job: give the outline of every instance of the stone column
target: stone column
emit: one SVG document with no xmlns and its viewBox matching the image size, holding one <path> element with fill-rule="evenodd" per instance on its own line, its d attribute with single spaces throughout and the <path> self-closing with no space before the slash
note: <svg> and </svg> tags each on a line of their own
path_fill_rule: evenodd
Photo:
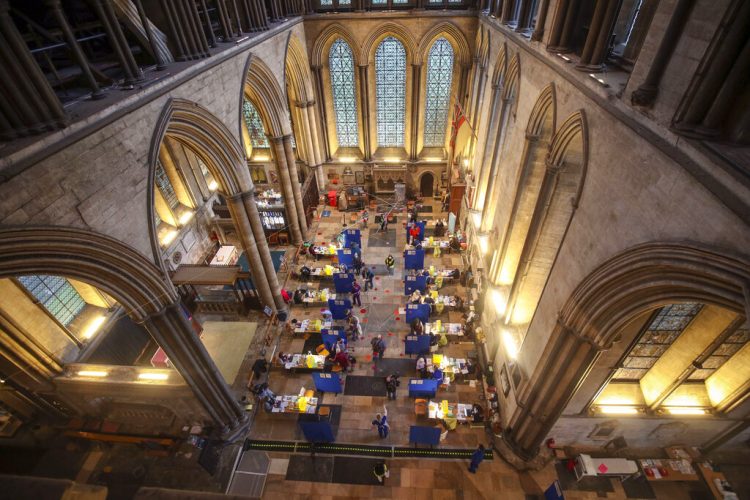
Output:
<svg viewBox="0 0 750 500">
<path fill-rule="evenodd" d="M 287 158 L 282 139 L 282 137 L 269 137 L 278 172 L 280 185 L 284 199 L 286 210 L 287 220 L 291 235 L 293 244 L 298 245 L 303 242 L 303 238 L 300 228 L 292 185 L 287 164 Z"/>
<path fill-rule="evenodd" d="M 583 71 L 595 71 L 600 70 L 606 58 L 609 41 L 618 13 L 621 0 L 606 0 L 597 3 L 595 9 L 590 27 L 579 63 L 576 65 L 576 69 Z"/>
<path fill-rule="evenodd" d="M 414 63 L 412 66 L 412 95 L 411 118 L 411 131 L 409 156 L 412 161 L 417 161 L 417 148 L 419 133 L 419 116 L 421 92 L 421 71 L 422 67 L 421 63 Z"/>
<path fill-rule="evenodd" d="M 117 19 L 108 0 L 94 0 L 93 5 L 95 10 L 107 35 L 107 38 L 116 56 L 125 75 L 125 83 L 129 85 L 134 84 L 136 80 L 142 79 L 142 74 L 133 57 L 128 44 L 122 32 L 121 28 Z"/>
<path fill-rule="evenodd" d="M 504 96 L 501 100 L 501 112 L 498 124 L 498 131 L 489 170 L 485 197 L 483 201 L 483 211 L 481 221 L 480 232 L 487 232 L 492 228 L 494 215 L 494 198 L 496 183 L 496 178 L 498 174 L 504 132 L 502 129 L 505 123 L 505 118 L 509 110 L 510 99 Z M 489 217 L 492 212 L 493 217 Z"/>
<path fill-rule="evenodd" d="M 564 325 L 558 325 L 552 335 L 541 358 L 537 361 L 535 370 L 522 385 L 517 396 L 518 405 L 509 418 L 509 425 L 503 434 L 503 439 L 517 455 L 525 461 L 535 457 L 540 446 L 563 411 L 569 399 L 574 393 L 580 381 L 586 374 L 603 348 L 595 344 Z"/>
<path fill-rule="evenodd" d="M 658 93 L 658 87 L 661 79 L 687 22 L 695 0 L 678 0 L 655 56 L 651 63 L 648 73 L 644 81 L 632 94 L 631 100 L 634 105 L 651 107 Z"/>
<path fill-rule="evenodd" d="M 272 290 L 265 270 L 266 266 L 261 257 L 257 242 L 260 241 L 267 249 L 267 244 L 264 236 L 259 240 L 256 237 L 252 225 L 252 217 L 248 214 L 242 194 L 238 194 L 227 198 L 227 204 L 247 257 L 250 270 L 255 286 L 261 300 L 265 305 L 274 306 L 275 304 L 274 294 Z M 254 218 L 260 221 L 256 206 Z"/>
<path fill-rule="evenodd" d="M 60 102 L 33 58 L 27 46 L 9 15 L 9 4 L 7 0 L 1 0 L 0 5 L 0 53 L 6 62 L 0 69 L 0 118 L 4 118 L 0 124 L 0 137 L 7 139 L 30 134 L 64 127 L 68 121 Z"/>
<path fill-rule="evenodd" d="M 163 310 L 148 317 L 143 321 L 143 325 L 167 355 L 171 363 L 178 371 L 219 430 L 219 435 L 226 440 L 230 440 L 238 436 L 248 426 L 248 417 L 240 407 L 197 334 L 185 317 L 178 302 L 168 306 Z"/>
<path fill-rule="evenodd" d="M 45 0 L 45 4 L 51 11 L 54 18 L 62 32 L 63 37 L 79 67 L 92 93 L 91 95 L 92 99 L 104 98 L 104 93 L 99 87 L 90 68 L 88 60 L 80 47 L 72 30 L 69 25 L 62 8 L 61 0 Z"/>
<path fill-rule="evenodd" d="M 569 46 L 571 33 L 575 20 L 575 13 L 577 9 L 578 0 L 560 0 L 557 6 L 549 40 L 547 46 L 548 51 L 561 53 L 570 51 Z"/>
<path fill-rule="evenodd" d="M 265 275 L 266 282 L 272 298 L 268 305 L 274 305 L 277 312 L 286 312 L 287 307 L 281 295 L 281 289 L 273 263 L 270 251 L 255 199 L 253 186 L 249 190 L 239 195 L 241 199 L 250 224 L 256 247 L 259 260 Z"/>
<path fill-rule="evenodd" d="M 531 38 L 532 41 L 541 41 L 544 33 L 547 14 L 549 7 L 549 0 L 541 0 L 539 7 L 539 13 L 537 19 L 536 26 Z"/>
<path fill-rule="evenodd" d="M 315 174 L 319 192 L 323 193 L 326 183 L 322 166 L 322 159 L 319 144 L 319 139 L 317 133 L 317 124 L 315 120 L 315 101 L 309 101 L 305 107 L 301 108 L 306 126 L 306 133 L 308 136 L 308 147 L 311 152 L 311 157 L 308 166 Z"/>
<path fill-rule="evenodd" d="M 292 193 L 294 197 L 294 204 L 297 211 L 299 228 L 303 241 L 306 237 L 307 229 L 307 222 L 301 192 L 301 188 L 294 153 L 292 146 L 291 135 L 286 135 L 281 138 L 286 156 L 286 162 L 289 173 L 289 178 L 291 182 Z"/>
<path fill-rule="evenodd" d="M 502 15 L 503 4 L 503 0 L 494 0 L 495 2 L 494 8 L 491 14 L 494 18 L 500 19 Z"/>
<path fill-rule="evenodd" d="M 156 70 L 160 71 L 166 68 L 166 66 L 160 50 L 156 43 L 156 40 L 153 33 L 151 25 L 142 4 L 142 0 L 133 0 L 137 10 L 138 14 L 156 63 Z"/>
<path fill-rule="evenodd" d="M 369 99 L 368 84 L 368 65 L 358 65 L 359 73 L 360 95 L 360 101 L 362 112 L 362 128 L 364 144 L 364 161 L 370 161 L 372 155 L 371 144 Z"/>
<path fill-rule="evenodd" d="M 315 90 L 317 97 L 317 101 L 319 105 L 317 109 L 319 113 L 316 117 L 316 122 L 319 115 L 321 122 L 321 138 L 323 142 L 323 150 L 321 153 L 320 158 L 321 162 L 330 160 L 331 157 L 329 148 L 327 116 L 325 101 L 325 96 L 322 71 L 322 66 L 312 66 L 312 70 L 314 75 Z"/>
</svg>

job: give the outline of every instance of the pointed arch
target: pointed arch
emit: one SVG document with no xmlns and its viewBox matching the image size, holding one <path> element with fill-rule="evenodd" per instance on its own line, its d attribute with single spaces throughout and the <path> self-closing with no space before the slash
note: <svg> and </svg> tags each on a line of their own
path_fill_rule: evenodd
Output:
<svg viewBox="0 0 750 500">
<path fill-rule="evenodd" d="M 430 50 L 436 40 L 442 37 L 446 38 L 451 44 L 454 52 L 455 62 L 459 65 L 467 65 L 471 60 L 471 54 L 469 45 L 463 33 L 452 23 L 444 22 L 438 24 L 428 31 L 422 38 L 418 47 L 416 60 L 426 65 Z"/>
<path fill-rule="evenodd" d="M 490 53 L 491 33 L 489 29 L 485 29 L 481 47 L 479 51 L 479 62 L 483 67 L 487 67 L 489 60 Z"/>
<path fill-rule="evenodd" d="M 531 220 L 538 202 L 545 177 L 547 153 L 551 144 L 554 132 L 556 107 L 555 100 L 554 84 L 550 83 L 540 93 L 527 122 L 525 143 L 512 205 L 509 215 L 504 222 L 505 228 L 502 234 L 502 243 L 492 262 L 491 273 L 498 285 L 511 285 L 515 280 L 521 261 L 524 245 L 531 230 Z"/>
<path fill-rule="evenodd" d="M 304 103 L 314 100 L 312 77 L 309 70 L 310 66 L 307 57 L 306 53 L 299 38 L 290 31 L 287 47 L 287 51 L 285 63 L 286 88 L 291 91 L 289 97 L 297 102 Z"/>
<path fill-rule="evenodd" d="M 374 30 L 370 34 L 363 44 L 359 58 L 360 64 L 374 64 L 374 57 L 375 51 L 382 40 L 388 36 L 392 36 L 398 39 L 403 45 L 406 51 L 407 65 L 414 61 L 417 53 L 417 45 L 412 37 L 411 32 L 402 25 L 391 22 L 387 22 L 380 25 Z"/>
<path fill-rule="evenodd" d="M 352 51 L 355 65 L 358 65 L 361 52 L 358 49 L 358 45 L 355 43 L 354 38 L 348 29 L 339 23 L 333 23 L 325 28 L 319 35 L 315 41 L 312 48 L 310 62 L 313 67 L 325 66 L 327 63 L 330 46 L 337 38 L 341 38 L 348 44 Z"/>
<path fill-rule="evenodd" d="M 513 99 L 518 95 L 520 84 L 520 65 L 519 54 L 516 52 L 508 65 L 506 78 L 504 84 L 505 84 L 503 98 L 509 100 Z M 515 117 L 515 110 L 516 106 L 515 105 L 513 114 Z"/>
<path fill-rule="evenodd" d="M 498 52 L 493 71 L 492 82 L 492 86 L 503 86 L 505 83 L 505 77 L 507 73 L 507 45 L 504 41 Z"/>
<path fill-rule="evenodd" d="M 544 175 L 534 209 L 509 296 L 506 318 L 506 322 L 518 325 L 528 325 L 533 317 L 557 256 L 561 248 L 579 201 L 586 175 L 588 152 L 587 126 L 583 111 L 579 110 L 567 119 L 553 137 L 546 162 Z"/>
<path fill-rule="evenodd" d="M 248 59 L 244 73 L 245 79 L 239 109 L 242 110 L 242 99 L 246 98 L 252 101 L 261 116 L 267 134 L 276 137 L 291 134 L 291 125 L 289 121 L 287 108 L 282 90 L 275 76 L 268 66 L 258 57 L 251 54 Z"/>
<path fill-rule="evenodd" d="M 25 226 L 21 227 L 8 227 L 0 229 L 0 277 L 6 278 L 25 275 L 57 275 L 76 279 L 99 288 L 117 300 L 131 318 L 140 322 L 179 300 L 175 288 L 157 266 L 136 250 L 122 242 L 104 234 L 82 229 L 46 226 Z"/>
</svg>

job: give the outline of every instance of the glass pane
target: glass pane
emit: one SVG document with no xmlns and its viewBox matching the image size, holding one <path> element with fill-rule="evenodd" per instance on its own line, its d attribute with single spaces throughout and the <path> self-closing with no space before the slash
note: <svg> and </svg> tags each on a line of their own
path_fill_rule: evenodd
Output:
<svg viewBox="0 0 750 500">
<path fill-rule="evenodd" d="M 256 108 L 251 102 L 244 100 L 243 103 L 243 114 L 250 138 L 252 148 L 269 148 L 270 146 L 259 114 Z"/>
<path fill-rule="evenodd" d="M 402 147 L 404 143 L 405 114 L 406 74 L 406 54 L 403 45 L 395 38 L 391 36 L 384 39 L 377 48 L 375 56 L 377 124 L 378 132 L 378 145 L 382 147 Z"/>
<path fill-rule="evenodd" d="M 340 147 L 358 147 L 358 130 L 355 83 L 353 54 L 351 48 L 342 38 L 334 40 L 329 52 L 329 67 L 338 141 Z"/>
<path fill-rule="evenodd" d="M 155 172 L 155 183 L 170 208 L 174 210 L 178 204 L 178 200 L 174 189 L 160 161 L 157 161 Z"/>
<path fill-rule="evenodd" d="M 449 41 L 443 37 L 435 41 L 428 55 L 425 109 L 424 142 L 425 147 L 439 147 L 444 145 L 452 86 L 453 64 L 453 49 Z"/>
<path fill-rule="evenodd" d="M 332 6 L 332 0 L 320 0 L 320 5 L 323 6 Z"/>
<path fill-rule="evenodd" d="M 24 276 L 17 279 L 62 325 L 68 326 L 83 309 L 86 306 L 84 300 L 66 279 L 58 276 L 38 275 L 40 276 Z"/>
</svg>

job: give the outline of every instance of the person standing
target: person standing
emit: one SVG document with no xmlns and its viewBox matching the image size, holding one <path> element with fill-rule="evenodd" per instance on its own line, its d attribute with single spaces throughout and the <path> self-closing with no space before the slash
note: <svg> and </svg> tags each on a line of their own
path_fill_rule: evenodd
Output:
<svg viewBox="0 0 750 500">
<path fill-rule="evenodd" d="M 485 452 L 485 448 L 481 443 L 473 453 L 471 460 L 470 465 L 468 469 L 470 473 L 475 473 L 479 465 L 484 459 Z"/>
<path fill-rule="evenodd" d="M 388 270 L 390 275 L 394 274 L 395 263 L 395 259 L 393 258 L 392 254 L 389 254 L 385 260 L 385 264 Z"/>
<path fill-rule="evenodd" d="M 386 349 L 385 341 L 382 339 L 382 335 L 378 334 L 375 338 L 373 338 L 371 342 L 373 353 L 373 360 L 375 361 L 382 360 Z"/>
<path fill-rule="evenodd" d="M 352 284 L 352 303 L 361 307 L 361 300 L 360 295 L 361 291 L 361 287 L 357 281 L 355 279 Z"/>
<path fill-rule="evenodd" d="M 378 462 L 374 467 L 373 472 L 375 476 L 381 485 L 384 484 L 385 478 L 389 477 L 389 471 L 385 463 L 386 462 Z"/>
<path fill-rule="evenodd" d="M 360 255 L 355 253 L 353 257 L 353 265 L 355 273 L 355 274 L 359 275 L 361 271 L 363 264 L 362 260 Z"/>
<path fill-rule="evenodd" d="M 366 267 L 363 272 L 365 281 L 365 292 L 367 292 L 369 288 L 370 289 L 374 289 L 374 284 L 373 282 L 374 278 L 374 274 L 371 268 L 367 267 Z"/>
<path fill-rule="evenodd" d="M 369 214 L 367 210 L 365 209 L 363 212 L 362 216 L 363 228 L 367 228 L 368 226 Z"/>
<path fill-rule="evenodd" d="M 416 222 L 413 222 L 409 230 L 410 240 L 410 244 L 414 245 L 419 241 L 420 229 Z"/>
<path fill-rule="evenodd" d="M 385 378 L 385 382 L 387 393 L 388 399 L 396 400 L 396 393 L 397 389 L 400 384 L 398 372 L 390 375 Z"/>
<path fill-rule="evenodd" d="M 389 424 L 387 420 L 387 409 L 384 405 L 383 409 L 384 411 L 382 415 L 379 412 L 371 424 L 377 426 L 378 432 L 381 439 L 387 438 L 389 431 Z"/>
</svg>

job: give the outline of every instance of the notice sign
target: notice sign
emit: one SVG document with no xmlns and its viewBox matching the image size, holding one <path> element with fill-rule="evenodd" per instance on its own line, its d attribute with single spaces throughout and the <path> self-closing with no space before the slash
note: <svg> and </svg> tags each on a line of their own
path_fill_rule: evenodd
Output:
<svg viewBox="0 0 750 500">
<path fill-rule="evenodd" d="M 604 474 L 606 474 L 608 470 L 608 467 L 603 463 L 601 463 L 598 468 L 599 473 Z"/>
</svg>

